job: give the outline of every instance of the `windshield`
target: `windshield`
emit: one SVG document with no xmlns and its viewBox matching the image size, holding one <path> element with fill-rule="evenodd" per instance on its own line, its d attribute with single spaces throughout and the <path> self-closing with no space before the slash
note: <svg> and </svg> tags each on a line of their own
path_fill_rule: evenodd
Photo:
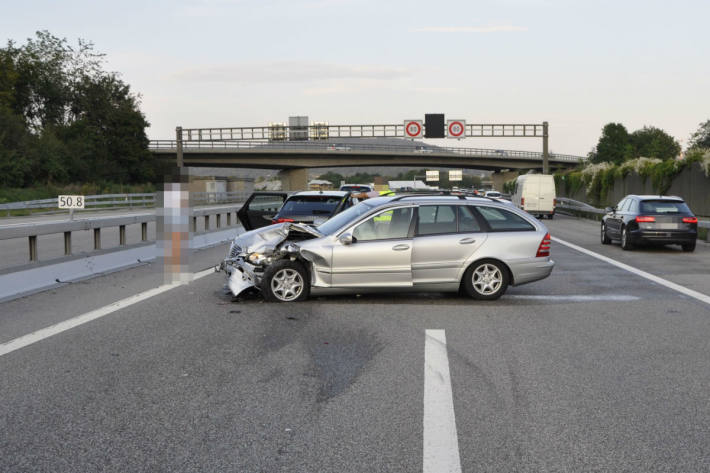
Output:
<svg viewBox="0 0 710 473">
<path fill-rule="evenodd" d="M 374 207 L 366 202 L 362 202 L 340 213 L 331 219 L 316 227 L 318 231 L 325 235 L 329 235 L 371 210 Z"/>
<path fill-rule="evenodd" d="M 315 196 L 294 196 L 287 200 L 277 215 L 281 217 L 311 215 L 318 215 L 329 216 L 333 213 L 340 202 L 344 198 L 340 196 L 325 196 L 317 195 Z"/>
</svg>

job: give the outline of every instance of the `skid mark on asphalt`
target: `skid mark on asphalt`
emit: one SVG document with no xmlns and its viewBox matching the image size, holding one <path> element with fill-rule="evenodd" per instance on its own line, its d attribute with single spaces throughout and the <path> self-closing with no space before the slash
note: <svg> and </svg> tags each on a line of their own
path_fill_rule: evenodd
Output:
<svg viewBox="0 0 710 473">
<path fill-rule="evenodd" d="M 178 287 L 185 285 L 184 281 L 175 283 L 167 284 L 131 296 L 95 310 L 80 315 L 53 325 L 14 339 L 0 345 L 0 356 L 4 355 L 89 322 L 105 316 L 153 297 Z M 213 273 L 215 268 L 211 268 L 191 275 L 193 281 Z"/>
<path fill-rule="evenodd" d="M 424 401 L 423 420 L 423 473 L 460 473 L 461 469 L 451 381 L 446 342 L 445 330 L 426 330 L 425 337 Z"/>
</svg>

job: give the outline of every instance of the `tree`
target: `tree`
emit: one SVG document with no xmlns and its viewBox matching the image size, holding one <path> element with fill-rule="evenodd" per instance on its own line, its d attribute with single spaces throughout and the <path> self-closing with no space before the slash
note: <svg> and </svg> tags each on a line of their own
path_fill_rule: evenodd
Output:
<svg viewBox="0 0 710 473">
<path fill-rule="evenodd" d="M 139 99 L 116 73 L 103 71 L 103 54 L 95 52 L 91 43 L 81 40 L 73 48 L 66 40 L 55 37 L 46 31 L 40 31 L 24 45 L 18 47 L 12 41 L 0 50 L 0 183 L 7 185 L 30 185 L 37 182 L 108 181 L 124 183 L 150 181 L 159 173 L 160 164 L 147 150 L 148 141 L 144 131 L 148 124 L 139 107 Z"/>
<path fill-rule="evenodd" d="M 664 160 L 673 159 L 679 155 L 681 148 L 678 142 L 671 136 L 661 129 L 651 126 L 644 126 L 642 129 L 634 131 L 630 136 L 634 157 L 645 157 L 656 158 Z"/>
<path fill-rule="evenodd" d="M 697 131 L 691 135 L 691 139 L 689 143 L 689 148 L 706 148 L 710 149 L 710 119 L 705 122 L 700 124 Z"/>
<path fill-rule="evenodd" d="M 595 163 L 602 162 L 610 162 L 615 164 L 619 164 L 633 157 L 633 150 L 628 132 L 622 124 L 618 123 L 609 123 L 602 129 L 602 134 L 596 147 L 596 153 L 591 157 Z"/>
</svg>

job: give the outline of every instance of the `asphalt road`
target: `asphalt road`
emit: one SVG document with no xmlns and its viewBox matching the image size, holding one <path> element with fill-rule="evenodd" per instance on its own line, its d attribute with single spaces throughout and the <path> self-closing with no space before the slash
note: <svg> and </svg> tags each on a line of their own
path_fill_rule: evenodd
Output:
<svg viewBox="0 0 710 473">
<path fill-rule="evenodd" d="M 510 289 L 502 299 L 484 304 L 453 294 L 350 295 L 319 297 L 299 304 L 269 304 L 256 297 L 235 303 L 222 292 L 223 275 L 212 274 L 0 357 L 0 472 L 119 471 L 350 472 L 422 472 L 426 329 L 445 329 L 461 471 L 540 472 L 551 471 L 710 471 L 710 363 L 710 306 L 555 242 L 551 253 L 558 265 L 547 280 Z M 162 273 L 151 264 L 0 304 L 0 344 L 164 283 Z M 708 294 L 707 271 L 710 247 L 702 242 L 691 256 L 671 249 L 624 252 L 617 246 L 601 247 L 595 223 L 562 218 L 547 222 L 554 236 L 675 281 L 695 282 L 694 289 Z M 193 257 L 193 272 L 221 260 L 224 247 L 197 252 Z"/>
</svg>

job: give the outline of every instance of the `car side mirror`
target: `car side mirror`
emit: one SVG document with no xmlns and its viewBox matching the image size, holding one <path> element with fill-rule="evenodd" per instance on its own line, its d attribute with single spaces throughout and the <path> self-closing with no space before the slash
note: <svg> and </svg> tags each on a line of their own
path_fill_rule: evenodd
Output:
<svg viewBox="0 0 710 473">
<path fill-rule="evenodd" d="M 351 233 L 343 233 L 338 239 L 338 241 L 343 245 L 347 246 L 352 244 L 354 239 Z"/>
<path fill-rule="evenodd" d="M 610 213 L 614 211 L 613 207 L 606 207 L 605 210 L 606 213 Z"/>
</svg>

